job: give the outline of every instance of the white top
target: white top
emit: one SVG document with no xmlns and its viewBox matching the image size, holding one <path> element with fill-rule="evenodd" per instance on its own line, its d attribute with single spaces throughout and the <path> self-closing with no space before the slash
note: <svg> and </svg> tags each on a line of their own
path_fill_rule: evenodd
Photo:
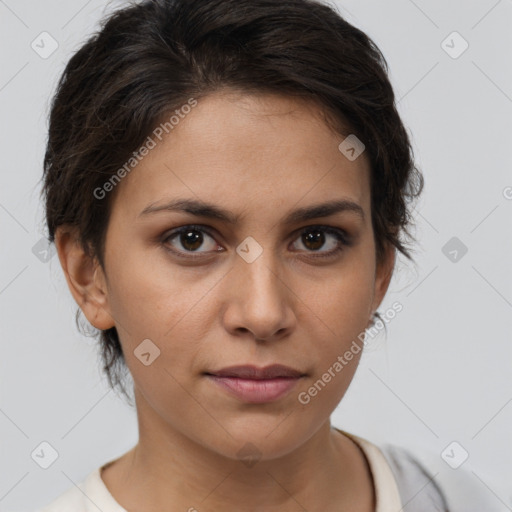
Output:
<svg viewBox="0 0 512 512">
<path fill-rule="evenodd" d="M 109 462 L 91 472 L 84 481 L 67 491 L 39 512 L 99 512 L 127 512 L 112 496 L 101 477 L 101 469 L 109 464 Z M 370 442 L 357 436 L 340 431 L 349 437 L 361 447 L 368 461 L 373 479 L 376 498 L 376 507 L 375 512 L 395 512 L 403 509 L 397 484 L 392 471 L 383 454 L 377 446 Z"/>
<path fill-rule="evenodd" d="M 374 444 L 369 441 L 344 431 L 337 429 L 345 435 L 352 439 L 363 451 L 369 464 L 374 484 L 374 490 L 376 498 L 376 507 L 375 512 L 383 512 L 398 511 L 402 510 L 402 503 L 399 492 L 398 486 L 393 473 L 388 463 L 381 450 Z"/>
</svg>

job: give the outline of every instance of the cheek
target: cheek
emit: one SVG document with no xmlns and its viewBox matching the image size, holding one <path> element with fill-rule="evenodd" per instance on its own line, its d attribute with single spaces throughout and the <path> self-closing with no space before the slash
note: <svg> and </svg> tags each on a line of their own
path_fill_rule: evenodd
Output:
<svg viewBox="0 0 512 512">
<path fill-rule="evenodd" d="M 329 416 L 338 405 L 347 391 L 357 370 L 364 348 L 365 329 L 369 319 L 368 312 L 371 296 L 371 288 L 362 280 L 357 279 L 357 286 L 351 284 L 351 279 L 333 279 L 317 290 L 311 309 L 315 314 L 309 313 L 308 342 L 309 348 L 306 352 L 314 370 L 310 378 L 299 390 L 298 400 L 305 415 L 303 420 Z"/>
<path fill-rule="evenodd" d="M 169 264 L 162 264 L 162 259 L 136 258 L 125 257 L 117 264 L 110 273 L 109 305 L 120 337 L 128 366 L 138 371 L 140 363 L 135 357 L 134 352 L 144 340 L 149 339 L 161 352 L 155 363 L 163 364 L 174 374 L 183 374 L 185 369 L 190 367 L 191 362 L 200 348 L 200 341 L 208 334 L 211 308 L 208 299 L 208 293 L 218 281 L 218 276 L 206 273 L 200 274 L 190 268 L 185 269 Z"/>
<path fill-rule="evenodd" d="M 335 273 L 328 279 L 323 279 L 311 288 L 308 295 L 305 289 L 302 296 L 306 298 L 304 312 L 308 320 L 303 319 L 308 333 L 309 352 L 315 362 L 315 381 L 327 372 L 323 380 L 328 382 L 328 391 L 322 393 L 330 404 L 340 400 L 348 387 L 357 368 L 363 349 L 365 330 L 370 319 L 370 310 L 373 294 L 373 270 L 370 263 L 360 260 L 347 269 L 343 269 Z"/>
<path fill-rule="evenodd" d="M 372 301 L 374 292 L 373 267 L 363 261 L 355 262 L 335 270 L 327 277 L 321 279 L 311 287 L 311 283 L 298 293 L 310 310 L 312 315 L 323 322 L 328 329 L 335 335 L 344 339 L 348 336 L 356 335 L 365 328 L 370 318 Z"/>
<path fill-rule="evenodd" d="M 119 322 L 121 330 L 125 330 L 127 335 L 134 337 L 160 337 L 185 315 L 194 300 L 194 287 L 188 286 L 179 268 L 170 264 L 165 265 L 165 260 L 161 254 L 153 255 L 142 249 L 137 252 L 133 250 L 125 253 L 121 250 L 111 256 L 111 269 L 109 273 L 109 304 L 115 320 Z"/>
</svg>

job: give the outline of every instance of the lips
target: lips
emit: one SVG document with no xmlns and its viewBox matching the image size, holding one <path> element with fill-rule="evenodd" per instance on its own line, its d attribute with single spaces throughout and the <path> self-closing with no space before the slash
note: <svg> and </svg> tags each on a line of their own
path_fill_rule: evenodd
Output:
<svg viewBox="0 0 512 512">
<path fill-rule="evenodd" d="M 213 372 L 206 372 L 207 377 L 230 395 L 245 403 L 263 403 L 275 401 L 284 396 L 295 387 L 297 383 L 305 374 L 295 369 L 282 365 L 277 364 L 261 368 L 251 365 L 233 366 Z"/>
<path fill-rule="evenodd" d="M 252 365 L 242 365 L 229 367 L 216 371 L 206 373 L 220 377 L 232 377 L 237 378 L 258 380 L 280 378 L 297 378 L 305 375 L 303 373 L 290 367 L 278 364 L 274 364 L 263 368 L 259 368 Z"/>
</svg>

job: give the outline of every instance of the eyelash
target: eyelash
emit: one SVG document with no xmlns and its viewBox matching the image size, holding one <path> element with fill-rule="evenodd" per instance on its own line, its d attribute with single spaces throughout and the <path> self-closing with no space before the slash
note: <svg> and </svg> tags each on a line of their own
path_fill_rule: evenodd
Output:
<svg viewBox="0 0 512 512">
<path fill-rule="evenodd" d="M 334 236 L 340 244 L 335 249 L 326 253 L 312 254 L 312 258 L 332 258 L 342 251 L 344 247 L 350 246 L 351 244 L 346 232 L 340 229 L 322 225 L 312 225 L 302 229 L 298 234 L 297 238 L 311 231 L 320 231 Z M 205 227 L 201 225 L 195 225 L 193 224 L 180 227 L 167 234 L 162 241 L 165 249 L 181 258 L 192 260 L 203 258 L 205 253 L 198 253 L 198 255 L 185 255 L 184 252 L 169 248 L 169 247 L 166 243 L 183 233 L 189 231 L 197 231 L 205 233 L 213 239 L 215 239 L 214 235 Z M 316 251 L 306 251 L 313 253 Z"/>
</svg>

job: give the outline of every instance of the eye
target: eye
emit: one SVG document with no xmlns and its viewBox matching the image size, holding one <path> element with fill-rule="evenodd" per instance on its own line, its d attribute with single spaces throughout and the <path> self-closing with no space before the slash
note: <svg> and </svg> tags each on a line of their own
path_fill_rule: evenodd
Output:
<svg viewBox="0 0 512 512">
<path fill-rule="evenodd" d="M 192 259 L 199 258 L 208 253 L 215 252 L 220 252 L 224 249 L 217 249 L 218 245 L 215 241 L 213 236 L 205 227 L 198 225 L 187 225 L 176 229 L 168 234 L 162 241 L 166 249 L 179 257 Z M 300 232 L 300 237 L 297 239 L 303 247 L 297 250 L 304 251 L 311 254 L 313 258 L 322 258 L 333 257 L 343 250 L 343 246 L 349 246 L 350 242 L 349 238 L 343 230 L 327 226 L 309 226 Z M 321 251 L 320 248 L 327 246 L 328 250 Z M 202 246 L 204 249 L 206 244 L 206 250 L 198 251 Z"/>
<path fill-rule="evenodd" d="M 186 258 L 194 258 L 195 256 L 188 255 L 183 253 L 202 253 L 216 251 L 217 244 L 210 233 L 203 226 L 188 225 L 179 228 L 170 233 L 162 242 L 167 246 L 171 246 L 167 250 Z M 207 245 L 207 251 L 198 251 L 199 248 L 204 245 L 205 240 L 210 241 Z M 176 238 L 175 245 L 170 244 L 169 242 L 174 240 Z M 176 249 L 176 245 L 180 245 L 182 247 Z"/>
<path fill-rule="evenodd" d="M 340 229 L 327 226 L 310 226 L 301 231 L 299 239 L 301 245 L 305 248 L 306 252 L 319 254 L 313 254 L 313 257 L 331 257 L 337 254 L 346 246 L 350 245 L 349 240 L 345 232 Z M 319 250 L 326 245 L 328 246 L 328 250 L 324 251 Z"/>
</svg>

